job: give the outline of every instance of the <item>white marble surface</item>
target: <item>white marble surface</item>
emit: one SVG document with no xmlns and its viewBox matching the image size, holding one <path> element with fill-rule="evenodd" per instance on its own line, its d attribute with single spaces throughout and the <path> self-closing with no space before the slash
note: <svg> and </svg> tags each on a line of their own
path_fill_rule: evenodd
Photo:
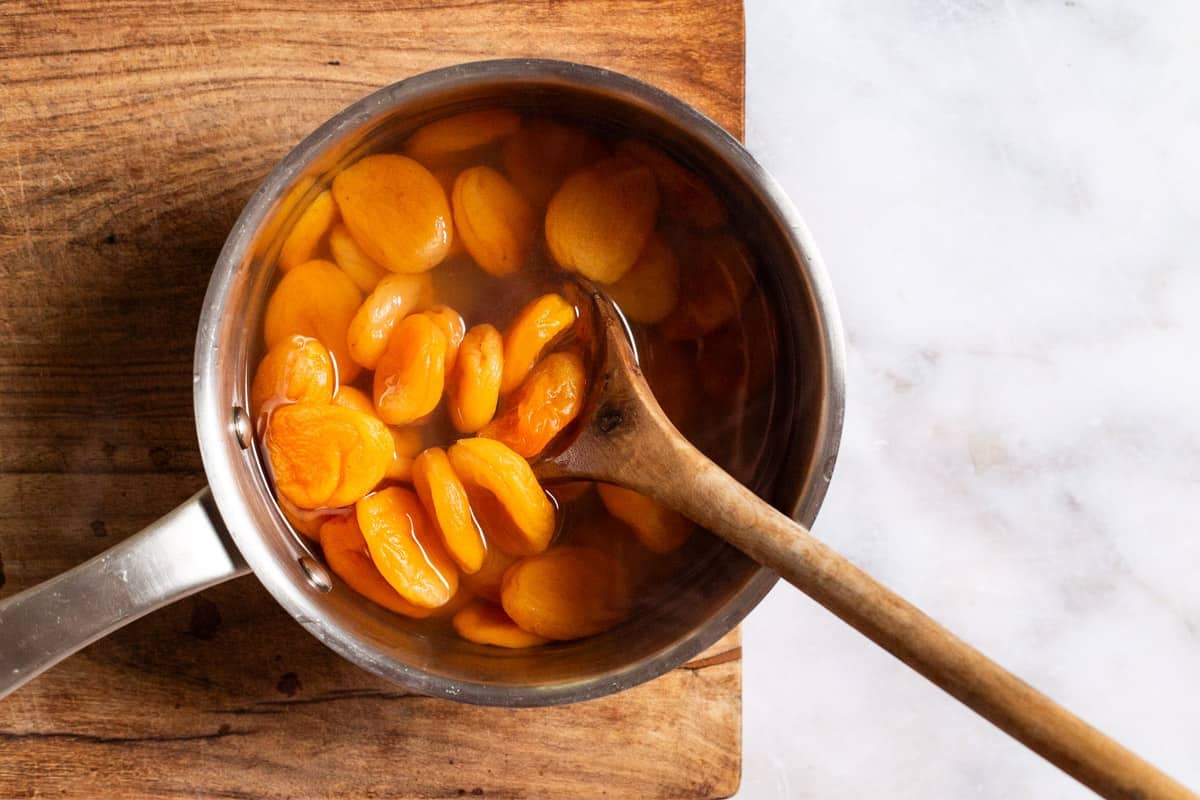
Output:
<svg viewBox="0 0 1200 800">
<path fill-rule="evenodd" d="M 840 464 L 816 530 L 823 538 L 1024 678 L 1195 788 L 1200 782 L 1200 3 L 1079 0 L 748 0 L 748 145 L 787 188 L 816 236 L 834 280 L 847 332 L 849 404 Z M 745 766 L 740 798 L 1070 798 L 1091 796 L 795 592 L 782 586 L 751 617 L 746 627 Z"/>
</svg>

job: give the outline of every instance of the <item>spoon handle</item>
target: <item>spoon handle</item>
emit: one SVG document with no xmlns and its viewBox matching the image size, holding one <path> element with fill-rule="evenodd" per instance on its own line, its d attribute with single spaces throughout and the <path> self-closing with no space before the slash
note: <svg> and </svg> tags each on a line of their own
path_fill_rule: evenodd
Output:
<svg viewBox="0 0 1200 800">
<path fill-rule="evenodd" d="M 1197 800 L 1197 795 L 995 663 L 813 536 L 808 530 L 764 502 L 693 447 L 654 409 L 640 421 L 638 447 L 627 450 L 615 475 L 621 483 L 678 510 L 769 568 L 954 697 L 1103 797 L 1145 800 L 1161 798 Z"/>
</svg>

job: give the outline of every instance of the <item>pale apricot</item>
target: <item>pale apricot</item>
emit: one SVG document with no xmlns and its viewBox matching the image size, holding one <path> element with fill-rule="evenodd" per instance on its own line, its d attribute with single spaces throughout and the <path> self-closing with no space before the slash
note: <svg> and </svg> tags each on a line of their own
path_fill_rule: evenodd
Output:
<svg viewBox="0 0 1200 800">
<path fill-rule="evenodd" d="M 286 272 L 312 259 L 322 238 L 336 219 L 337 210 L 330 192 L 327 190 L 320 193 L 301 214 L 282 245 L 278 259 L 279 267 Z"/>
<path fill-rule="evenodd" d="M 416 422 L 434 410 L 440 400 L 444 389 L 446 356 L 448 345 L 446 337 L 439 326 L 427 316 L 418 314 L 405 318 L 393 331 L 386 350 L 378 363 L 373 382 L 374 400 L 377 413 L 383 421 L 393 425 L 407 425 Z"/>
<path fill-rule="evenodd" d="M 614 517 L 629 526 L 643 545 L 655 553 L 669 553 L 681 547 L 694 528 L 694 524 L 684 516 L 643 495 L 628 489 L 608 484 L 597 484 L 597 490 L 608 512 Z"/>
<path fill-rule="evenodd" d="M 479 431 L 479 436 L 500 440 L 524 458 L 535 458 L 560 433 L 573 421 L 582 409 L 586 396 L 586 373 L 582 359 L 574 352 L 560 352 L 548 355 L 537 364 L 518 388 L 507 397 L 500 414 Z"/>
<path fill-rule="evenodd" d="M 333 363 L 328 351 L 317 339 L 301 336 L 292 336 L 284 339 L 271 348 L 260 363 L 251 386 L 251 409 L 256 418 L 267 406 L 290 402 L 328 403 L 332 399 L 336 383 Z"/>
<path fill-rule="evenodd" d="M 375 369 L 387 346 L 394 329 L 408 314 L 420 307 L 432 294 L 432 281 L 427 273 L 409 275 L 393 274 L 382 279 L 356 312 L 349 324 L 346 336 L 349 353 L 355 362 L 368 369 Z"/>
<path fill-rule="evenodd" d="M 405 141 L 404 150 L 407 155 L 431 167 L 455 162 L 516 132 L 521 126 L 521 119 L 513 110 L 496 108 L 467 112 L 434 121 L 419 128 Z"/>
<path fill-rule="evenodd" d="M 370 293 L 389 272 L 371 260 L 353 238 L 343 223 L 337 223 L 332 227 L 329 237 L 329 246 L 333 259 L 362 292 Z"/>
<path fill-rule="evenodd" d="M 270 416 L 265 438 L 267 453 L 277 491 L 302 509 L 333 508 L 350 505 L 370 491 L 382 480 L 393 455 L 394 445 L 387 427 L 376 418 L 352 409 L 330 404 L 297 403 L 279 407 Z"/>
<path fill-rule="evenodd" d="M 268 350 L 289 336 L 298 335 L 318 339 L 333 356 L 340 383 L 351 383 L 360 371 L 359 365 L 350 357 L 346 337 L 350 322 L 362 301 L 362 296 L 352 281 L 332 262 L 316 260 L 300 265 L 284 275 L 268 301 L 264 323 L 264 337 Z"/>
<path fill-rule="evenodd" d="M 427 271 L 442 261 L 449 250 L 453 235 L 451 216 L 446 194 L 437 180 L 424 166 L 410 158 L 397 155 L 372 155 L 346 168 L 333 179 L 333 193 L 347 228 L 366 256 L 379 265 L 394 272 L 413 273 Z"/>
<path fill-rule="evenodd" d="M 435 447 L 426 450 L 418 455 L 413 463 L 413 484 L 429 516 L 440 533 L 447 551 L 464 573 L 476 573 L 483 564 L 487 548 L 482 532 L 473 515 L 466 490 L 454 470 L 444 450 Z"/>
<path fill-rule="evenodd" d="M 459 350 L 459 355 L 447 384 L 448 408 L 452 423 L 460 433 L 474 433 L 491 421 L 497 408 L 503 371 L 503 338 L 493 326 L 484 324 L 471 328 L 465 335 Z"/>
<path fill-rule="evenodd" d="M 456 177 L 452 197 L 452 205 L 456 231 L 466 250 L 482 269 L 495 276 L 508 276 L 520 270 L 528 259 L 535 240 L 538 220 L 533 209 L 521 194 L 501 173 L 487 166 L 476 166 L 463 171 Z"/>
<path fill-rule="evenodd" d="M 408 602 L 424 608 L 437 608 L 449 602 L 458 590 L 458 572 L 453 562 L 446 553 L 417 496 L 409 489 L 392 486 L 359 500 L 356 506 L 356 517 L 373 562 L 386 581 Z"/>
<path fill-rule="evenodd" d="M 632 268 L 616 282 L 604 287 L 629 320 L 648 324 L 657 323 L 669 315 L 679 301 L 680 287 L 680 270 L 678 260 L 670 246 L 660 237 L 652 234 Z"/>
<path fill-rule="evenodd" d="M 545 237 L 551 255 L 559 265 L 602 283 L 614 283 L 632 268 L 655 226 L 658 198 L 654 175 L 647 167 L 624 155 L 604 160 L 569 176 L 550 201 L 545 218 Z"/>
<path fill-rule="evenodd" d="M 598 634 L 619 624 L 631 612 L 633 599 L 630 583 L 624 567 L 618 560 L 603 552 L 583 547 L 563 546 L 520 561 L 508 569 L 503 580 L 501 599 L 504 611 L 521 629 L 549 639 L 568 640 Z"/>
<path fill-rule="evenodd" d="M 501 525 L 494 530 L 485 526 L 485 534 L 511 555 L 530 555 L 542 552 L 548 547 L 556 529 L 556 512 L 553 504 L 542 489 L 527 461 L 501 442 L 483 438 L 461 439 L 449 448 L 448 455 L 455 473 L 464 484 L 491 495 L 505 511 L 512 526 Z"/>
<path fill-rule="evenodd" d="M 384 578 L 371 559 L 366 542 L 354 513 L 331 518 L 321 526 L 319 537 L 325 560 L 331 570 L 353 590 L 373 602 L 395 613 L 414 618 L 428 617 L 433 613 L 433 609 L 418 606 L 405 600 Z"/>
<path fill-rule="evenodd" d="M 509 326 L 504 335 L 504 354 L 501 393 L 506 394 L 520 385 L 546 348 L 560 335 L 573 325 L 578 315 L 577 309 L 559 294 L 547 294 L 537 298 L 525 306 Z"/>
<path fill-rule="evenodd" d="M 463 638 L 474 643 L 509 648 L 521 648 L 537 646 L 545 643 L 549 640 L 528 632 L 516 625 L 501 608 L 490 603 L 476 600 L 462 608 L 452 619 L 452 624 L 456 632 Z"/>
</svg>

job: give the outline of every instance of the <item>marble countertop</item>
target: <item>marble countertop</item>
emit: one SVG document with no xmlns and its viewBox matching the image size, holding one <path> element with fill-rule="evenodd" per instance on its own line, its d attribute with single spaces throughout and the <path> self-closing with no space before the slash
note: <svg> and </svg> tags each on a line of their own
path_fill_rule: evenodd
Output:
<svg viewBox="0 0 1200 800">
<path fill-rule="evenodd" d="M 824 539 L 1021 677 L 1191 786 L 1200 786 L 1200 224 L 1200 5 L 1190 0 L 1156 2 L 991 0 L 748 0 L 748 146 L 786 187 L 816 237 L 832 276 L 844 318 L 848 350 L 847 423 L 838 470 L 815 530 Z M 746 623 L 745 764 L 740 798 L 1083 798 L 1091 795 L 785 585 L 776 589 Z"/>
</svg>

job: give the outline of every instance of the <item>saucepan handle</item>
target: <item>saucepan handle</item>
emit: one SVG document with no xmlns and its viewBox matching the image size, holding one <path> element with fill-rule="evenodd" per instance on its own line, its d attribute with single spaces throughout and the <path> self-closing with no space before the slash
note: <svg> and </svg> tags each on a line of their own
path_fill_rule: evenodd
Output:
<svg viewBox="0 0 1200 800">
<path fill-rule="evenodd" d="M 250 571 L 222 523 L 210 492 L 206 488 L 155 523 L 88 561 L 41 584 L 0 601 L 0 699 L 61 660 L 124 625 L 178 599 Z"/>
</svg>

